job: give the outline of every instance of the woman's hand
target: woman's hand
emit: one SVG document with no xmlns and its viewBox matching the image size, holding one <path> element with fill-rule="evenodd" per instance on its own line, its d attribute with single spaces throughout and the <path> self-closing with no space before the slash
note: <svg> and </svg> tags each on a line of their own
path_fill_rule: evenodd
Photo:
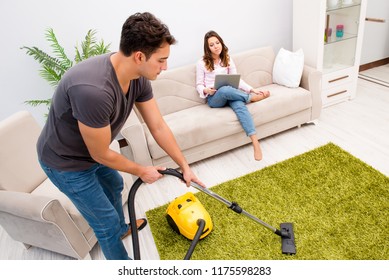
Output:
<svg viewBox="0 0 389 280">
<path fill-rule="evenodd" d="M 203 91 L 205 95 L 209 95 L 210 96 L 214 95 L 217 90 L 213 88 L 205 88 Z"/>
</svg>

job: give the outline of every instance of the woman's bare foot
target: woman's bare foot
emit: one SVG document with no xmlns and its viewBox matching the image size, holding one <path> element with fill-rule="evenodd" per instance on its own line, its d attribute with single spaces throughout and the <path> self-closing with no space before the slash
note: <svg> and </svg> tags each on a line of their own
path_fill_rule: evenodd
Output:
<svg viewBox="0 0 389 280">
<path fill-rule="evenodd" d="M 262 153 L 260 145 L 258 139 L 256 135 L 253 135 L 249 137 L 251 138 L 254 150 L 254 156 L 255 160 L 259 161 L 262 160 Z"/>
<path fill-rule="evenodd" d="M 254 148 L 254 157 L 256 161 L 258 161 L 262 160 L 262 152 L 259 144 L 258 141 L 255 145 L 255 142 L 253 146 Z"/>
<path fill-rule="evenodd" d="M 250 101 L 253 102 L 257 102 L 264 99 L 268 98 L 270 96 L 270 92 L 268 91 L 261 91 L 258 93 L 251 93 L 251 97 Z"/>
</svg>

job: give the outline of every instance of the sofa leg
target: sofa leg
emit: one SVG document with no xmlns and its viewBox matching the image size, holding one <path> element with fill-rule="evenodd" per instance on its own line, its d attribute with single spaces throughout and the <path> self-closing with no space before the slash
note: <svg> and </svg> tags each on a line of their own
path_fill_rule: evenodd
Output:
<svg viewBox="0 0 389 280">
<path fill-rule="evenodd" d="M 90 253 L 89 253 L 81 260 L 92 260 Z"/>
<path fill-rule="evenodd" d="M 22 243 L 27 250 L 32 247 L 32 245 L 24 243 Z"/>
<path fill-rule="evenodd" d="M 319 121 L 320 120 L 315 119 L 317 120 L 313 120 L 308 123 L 311 123 L 315 125 L 318 125 Z"/>
</svg>

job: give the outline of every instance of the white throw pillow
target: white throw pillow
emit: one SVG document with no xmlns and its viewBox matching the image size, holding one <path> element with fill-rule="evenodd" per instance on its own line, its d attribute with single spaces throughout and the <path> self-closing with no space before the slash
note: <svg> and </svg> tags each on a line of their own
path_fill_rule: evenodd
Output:
<svg viewBox="0 0 389 280">
<path fill-rule="evenodd" d="M 303 70 L 304 64 L 304 54 L 302 48 L 295 52 L 288 51 L 283 48 L 281 48 L 278 53 L 275 59 L 273 69 L 273 83 L 274 83 L 288 87 L 295 88 L 299 86 Z"/>
</svg>

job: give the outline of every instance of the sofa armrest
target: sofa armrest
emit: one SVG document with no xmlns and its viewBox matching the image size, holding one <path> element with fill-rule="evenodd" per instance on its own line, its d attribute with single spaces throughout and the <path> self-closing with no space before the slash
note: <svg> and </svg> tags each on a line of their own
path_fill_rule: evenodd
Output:
<svg viewBox="0 0 389 280">
<path fill-rule="evenodd" d="M 135 162 L 142 165 L 147 166 L 152 165 L 152 160 L 149 151 L 145 134 L 142 123 L 139 120 L 134 112 L 132 112 L 129 117 L 125 124 L 121 130 L 121 134 L 127 142 L 128 146 L 121 149 L 127 149 L 127 151 L 123 153 L 126 157 Z"/>
<path fill-rule="evenodd" d="M 321 72 L 309 66 L 305 65 L 304 64 L 304 69 L 303 71 L 301 83 L 301 87 L 311 92 L 312 98 L 312 114 L 311 119 L 314 120 L 319 118 L 321 111 L 322 107 L 321 90 Z"/>
</svg>

